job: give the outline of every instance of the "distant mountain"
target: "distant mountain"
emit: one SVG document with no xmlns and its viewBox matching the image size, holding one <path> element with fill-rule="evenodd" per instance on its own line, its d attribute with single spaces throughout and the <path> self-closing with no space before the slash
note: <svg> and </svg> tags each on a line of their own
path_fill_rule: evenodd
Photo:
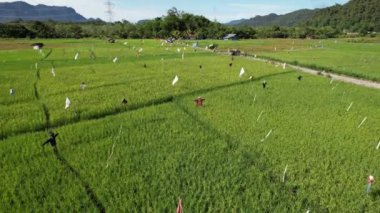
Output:
<svg viewBox="0 0 380 213">
<path fill-rule="evenodd" d="M 295 26 L 310 20 L 313 17 L 317 10 L 301 9 L 303 10 L 300 10 L 289 13 L 283 15 L 279 15 L 272 13 L 268 15 L 264 16 L 257 16 L 253 18 L 249 19 L 238 20 L 230 22 L 226 25 L 237 26 L 252 26 L 256 27 L 263 26 L 270 26 L 274 25 L 285 26 L 292 27 L 290 26 Z"/>
<path fill-rule="evenodd" d="M 15 2 L 10 2 L 0 3 L 0 22 L 7 22 L 21 19 L 27 21 L 35 20 L 36 21 L 44 21 L 49 20 L 65 22 L 81 22 L 86 21 L 86 18 L 76 12 L 73 8 L 67 7 L 48 6 L 40 4 L 35 6 L 26 3 L 21 1 L 17 1 Z"/>
<path fill-rule="evenodd" d="M 149 19 L 145 19 L 143 20 L 136 21 L 138 22 L 136 23 L 137 25 L 141 25 L 146 23 L 152 20 Z"/>
<path fill-rule="evenodd" d="M 375 31 L 380 33 L 380 0 L 349 0 L 346 4 L 342 5 L 337 4 L 333 6 L 321 9 L 310 10 L 306 9 L 300 10 L 283 15 L 271 14 L 264 16 L 259 16 L 246 20 L 245 19 L 233 21 L 226 24 L 232 26 L 251 26 L 255 27 L 275 25 L 289 27 L 302 25 L 306 26 L 321 27 L 331 27 L 338 30 L 346 30 L 356 32 L 363 32 L 363 33 Z"/>
<path fill-rule="evenodd" d="M 243 22 L 247 21 L 248 20 L 250 19 L 241 19 L 239 20 L 234 20 L 227 23 L 225 24 L 231 26 L 236 26 L 242 23 Z"/>
<path fill-rule="evenodd" d="M 334 6 L 323 9 L 317 11 L 312 19 L 307 22 L 307 25 L 318 27 L 330 26 L 331 27 L 342 30 L 347 30 L 359 32 L 375 31 L 380 32 L 380 0 L 350 0 L 349 2 L 343 5 L 338 4 Z"/>
</svg>

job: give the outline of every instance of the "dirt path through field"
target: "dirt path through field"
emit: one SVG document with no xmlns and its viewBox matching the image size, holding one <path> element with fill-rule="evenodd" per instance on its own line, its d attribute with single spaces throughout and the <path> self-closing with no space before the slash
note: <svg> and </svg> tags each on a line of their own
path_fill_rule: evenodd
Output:
<svg viewBox="0 0 380 213">
<path fill-rule="evenodd" d="M 286 66 L 297 70 L 303 72 L 315 75 L 321 75 L 335 80 L 353 84 L 370 88 L 379 89 L 380 89 L 380 82 L 376 82 L 344 75 L 336 74 L 329 72 L 322 71 L 304 67 L 293 65 L 287 64 Z M 284 63 L 273 60 L 265 59 L 257 57 L 249 56 L 240 56 L 242 57 L 249 58 L 247 59 L 268 63 L 270 63 L 276 66 L 283 66 L 283 64 Z M 225 55 L 230 55 L 225 52 L 221 52 L 216 52 L 214 53 Z M 215 51 L 209 50 L 210 52 L 214 52 Z"/>
<path fill-rule="evenodd" d="M 335 74 L 333 73 L 316 70 L 304 67 L 292 65 L 287 65 L 287 66 L 297 70 L 303 72 L 315 75 L 323 75 L 323 76 L 331 78 L 335 80 L 353 84 L 370 88 L 380 89 L 380 83 L 362 79 L 360 79 L 348 76 Z M 257 61 L 259 61 L 276 65 L 283 66 L 283 63 L 282 63 L 275 61 L 260 58 L 250 57 L 252 56 L 247 56 L 247 58 Z"/>
</svg>

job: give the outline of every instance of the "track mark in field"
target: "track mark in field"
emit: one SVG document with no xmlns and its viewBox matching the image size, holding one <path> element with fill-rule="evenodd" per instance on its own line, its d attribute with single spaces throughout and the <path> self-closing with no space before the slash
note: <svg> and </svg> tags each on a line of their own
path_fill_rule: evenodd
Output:
<svg viewBox="0 0 380 213">
<path fill-rule="evenodd" d="M 37 81 L 36 81 L 33 86 L 34 88 L 34 94 L 36 99 L 39 100 L 40 98 L 40 97 L 37 87 Z"/>
<path fill-rule="evenodd" d="M 56 146 L 55 148 L 54 146 L 54 153 L 58 161 L 77 178 L 81 183 L 87 194 L 87 195 L 89 198 L 101 213 L 105 213 L 106 211 L 105 207 L 104 206 L 97 196 L 92 188 L 88 182 L 87 182 L 81 177 L 79 172 L 74 169 L 60 153 Z"/>
<path fill-rule="evenodd" d="M 154 77 L 149 77 L 145 78 L 138 78 L 131 80 L 121 82 L 105 84 L 100 85 L 96 86 L 87 87 L 86 90 L 87 91 L 95 90 L 98 89 L 103 88 L 107 88 L 116 86 L 120 86 L 125 85 L 131 82 L 132 81 L 146 81 L 154 79 Z M 52 96 L 66 94 L 79 91 L 77 90 L 79 89 L 67 89 L 69 90 L 65 90 L 65 91 L 48 94 L 47 96 Z"/>
<path fill-rule="evenodd" d="M 267 163 L 270 156 L 265 155 L 260 149 L 260 147 L 251 148 L 243 145 L 245 144 L 242 141 L 227 133 L 222 132 L 205 121 L 201 120 L 197 115 L 191 112 L 188 108 L 177 101 L 174 101 L 177 107 L 194 121 L 211 134 L 224 141 L 226 141 L 228 149 L 229 155 L 231 152 L 235 154 L 241 158 L 240 162 L 240 170 L 251 170 L 252 168 L 256 169 L 268 177 L 268 184 L 276 184 L 279 193 L 284 193 L 284 196 L 291 197 L 295 197 L 299 192 L 299 185 L 288 186 L 284 185 L 284 184 Z M 315 209 L 324 209 L 324 207 L 320 205 L 313 202 L 307 198 L 305 198 L 306 207 L 315 207 Z M 242 189 L 244 193 L 245 189 Z"/>
<path fill-rule="evenodd" d="M 213 87 L 202 89 L 197 90 L 179 95 L 174 98 L 182 98 L 187 96 L 191 96 L 199 94 L 206 93 L 210 92 L 224 89 L 229 88 L 236 86 L 260 81 L 266 78 L 273 77 L 281 75 L 285 75 L 290 73 L 294 73 L 294 71 L 287 71 L 285 72 L 275 73 L 262 76 L 258 77 L 253 80 L 248 80 L 230 83 L 230 84 L 221 85 Z"/>
<path fill-rule="evenodd" d="M 42 106 L 44 113 L 46 121 L 46 128 L 49 129 L 50 125 L 50 114 L 49 112 L 46 104 L 42 104 Z"/>
<path fill-rule="evenodd" d="M 190 112 L 186 107 L 182 105 L 177 101 L 175 103 L 178 108 L 193 120 L 203 128 L 209 132 L 216 135 L 218 139 L 219 138 L 222 138 L 226 141 L 229 151 L 234 151 L 236 150 L 239 143 L 238 141 L 231 136 L 227 134 L 223 134 L 219 131 L 213 127 L 209 124 L 204 121 L 200 120 L 197 116 Z"/>
<path fill-rule="evenodd" d="M 50 114 L 48 108 L 46 104 L 42 103 L 42 109 L 44 113 L 46 123 L 44 128 L 47 129 L 49 129 L 50 125 Z M 33 86 L 34 88 L 34 92 L 36 100 L 38 100 L 40 103 L 40 95 L 38 89 L 38 85 L 37 87 L 38 82 L 40 79 L 40 75 L 39 73 L 40 69 L 37 69 L 37 77 L 36 81 Z"/>
<path fill-rule="evenodd" d="M 49 129 L 50 125 L 50 114 L 48 108 L 46 104 L 42 103 L 42 109 L 44 113 L 46 123 L 43 129 L 35 129 L 35 131 L 43 130 L 48 129 Z M 38 89 L 38 82 L 40 79 L 40 69 L 37 69 L 37 78 L 34 84 L 33 83 L 34 93 L 36 100 L 40 102 L 41 104 L 40 95 Z M 2 136 L 1 139 L 3 139 Z"/>
<path fill-rule="evenodd" d="M 122 106 L 114 109 L 114 111 L 109 112 L 105 112 L 105 111 L 88 117 L 84 119 L 80 119 L 80 116 L 77 117 L 77 119 L 73 119 L 69 121 L 65 120 L 63 120 L 57 123 L 53 124 L 49 122 L 49 126 L 43 125 L 45 126 L 39 127 L 38 127 L 32 130 L 28 130 L 14 131 L 12 136 L 15 136 L 23 134 L 44 131 L 49 128 L 56 128 L 65 126 L 77 123 L 82 122 L 100 119 L 105 118 L 109 116 L 116 115 L 124 113 L 126 113 L 138 110 L 157 105 L 159 105 L 172 102 L 175 98 L 172 96 L 169 96 L 158 99 L 151 100 L 144 103 L 133 105 L 127 108 Z M 45 114 L 47 121 L 50 120 L 50 114 L 45 104 L 46 109 L 44 109 Z M 11 135 L 0 135 L 0 140 L 5 140 Z"/>
<path fill-rule="evenodd" d="M 40 69 L 37 69 L 36 74 L 37 79 L 40 80 L 41 76 L 40 78 Z"/>
<path fill-rule="evenodd" d="M 193 96 L 198 94 L 210 92 L 223 89 L 245 84 L 259 81 L 265 78 L 288 74 L 295 71 L 288 71 L 286 72 L 276 73 L 258 77 L 257 79 L 251 80 L 241 81 L 223 85 L 202 89 L 197 90 L 175 96 L 168 96 L 157 99 L 154 99 L 143 103 L 132 105 L 126 108 L 122 106 L 116 108 L 110 112 L 102 112 L 88 117 L 84 119 L 74 119 L 69 121 L 63 120 L 54 124 L 50 123 L 50 115 L 47 106 L 43 104 L 43 108 L 48 125 L 49 126 L 38 127 L 32 130 L 28 130 L 14 131 L 15 135 L 17 135 L 39 131 L 43 131 L 49 128 L 56 128 L 77 123 L 79 122 L 86 121 L 94 120 L 108 117 L 109 116 L 120 114 L 137 110 L 143 109 L 147 107 L 169 103 L 173 102 L 174 98 L 182 98 L 188 96 Z M 35 93 L 38 100 L 40 99 L 39 94 L 37 88 L 37 81 L 35 84 Z M 9 135 L 0 135 L 0 140 L 3 140 L 9 137 Z"/>
<path fill-rule="evenodd" d="M 50 49 L 48 53 L 40 60 L 43 61 L 49 57 L 53 51 L 53 49 Z"/>
</svg>

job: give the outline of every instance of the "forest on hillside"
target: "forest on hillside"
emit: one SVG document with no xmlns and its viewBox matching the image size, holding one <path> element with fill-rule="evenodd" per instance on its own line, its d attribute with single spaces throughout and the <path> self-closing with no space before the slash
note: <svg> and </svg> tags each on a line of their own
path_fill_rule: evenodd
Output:
<svg viewBox="0 0 380 213">
<path fill-rule="evenodd" d="M 318 10 L 314 16 L 311 20 L 307 22 L 307 25 L 315 27 L 320 27 L 329 26 L 340 31 L 344 31 L 357 32 L 362 34 L 366 34 L 370 32 L 380 32 L 380 0 L 350 0 L 347 4 L 343 5 L 338 4 L 334 6 Z"/>
</svg>

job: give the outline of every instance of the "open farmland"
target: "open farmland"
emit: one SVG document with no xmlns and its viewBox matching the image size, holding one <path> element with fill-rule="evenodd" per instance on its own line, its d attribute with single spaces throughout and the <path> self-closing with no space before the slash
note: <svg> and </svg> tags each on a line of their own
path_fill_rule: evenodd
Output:
<svg viewBox="0 0 380 213">
<path fill-rule="evenodd" d="M 372 39 L 340 39 L 318 40 L 277 39 L 268 39 L 233 41 L 211 41 L 217 44 L 219 51 L 226 51 L 229 49 L 239 49 L 252 56 L 255 55 L 261 57 L 317 69 L 356 77 L 380 82 L 380 53 L 380 41 L 377 37 Z M 201 42 L 201 45 L 209 44 L 211 42 Z"/>
<path fill-rule="evenodd" d="M 157 40 L 128 40 L 111 44 L 98 40 L 46 40 L 44 51 L 40 53 L 30 48 L 31 40 L 7 40 L 0 42 L 6 44 L 0 52 L 2 67 L 0 74 L 1 139 L 0 146 L 0 210 L 5 212 L 16 211 L 104 211 L 169 212 L 175 210 L 178 198 L 182 197 L 184 212 L 224 212 L 235 211 L 260 212 L 380 212 L 380 187 L 375 183 L 370 194 L 366 193 L 367 175 L 380 176 L 377 164 L 380 159 L 377 148 L 380 138 L 380 91 L 332 81 L 326 78 L 308 75 L 239 57 L 233 58 L 193 49 L 182 44 L 170 45 Z M 48 137 L 47 130 L 58 132 L 58 149 L 40 146 Z M 198 95 L 206 99 L 204 107 L 195 107 L 193 101 Z M 243 66 L 246 73 L 239 79 L 239 72 Z M 15 95 L 9 96 L 9 88 L 15 88 Z M 176 75 L 180 78 L 173 87 L 172 81 Z M 65 109 L 66 96 L 72 103 Z M 262 80 L 268 83 L 266 88 L 262 88 Z M 127 105 L 121 103 L 124 98 L 129 101 Z M 86 88 L 80 89 L 81 82 L 86 84 Z M 366 69 L 360 67 L 360 72 L 368 73 Z M 50 72 L 54 66 L 55 76 Z M 302 74 L 302 80 L 297 79 Z"/>
</svg>

